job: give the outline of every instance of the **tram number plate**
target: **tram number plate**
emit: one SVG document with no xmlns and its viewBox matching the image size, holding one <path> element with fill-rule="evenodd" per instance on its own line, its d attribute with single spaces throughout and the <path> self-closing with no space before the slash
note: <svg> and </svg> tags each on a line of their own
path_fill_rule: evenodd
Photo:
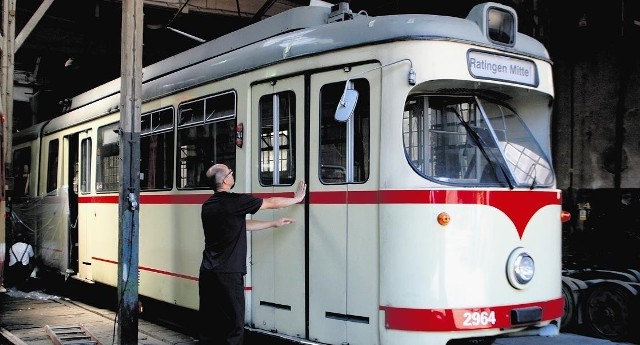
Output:
<svg viewBox="0 0 640 345">
<path fill-rule="evenodd" d="M 496 318 L 495 311 L 465 311 L 462 315 L 462 326 L 465 328 L 478 328 L 489 327 L 496 324 Z"/>
</svg>

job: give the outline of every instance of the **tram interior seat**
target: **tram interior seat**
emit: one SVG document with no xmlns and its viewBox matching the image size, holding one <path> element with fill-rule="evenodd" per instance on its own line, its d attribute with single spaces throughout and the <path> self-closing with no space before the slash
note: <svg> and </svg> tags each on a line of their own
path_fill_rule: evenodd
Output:
<svg viewBox="0 0 640 345">
<path fill-rule="evenodd" d="M 321 180 L 326 183 L 340 183 L 346 181 L 346 173 L 344 167 L 337 165 L 321 165 Z"/>
</svg>

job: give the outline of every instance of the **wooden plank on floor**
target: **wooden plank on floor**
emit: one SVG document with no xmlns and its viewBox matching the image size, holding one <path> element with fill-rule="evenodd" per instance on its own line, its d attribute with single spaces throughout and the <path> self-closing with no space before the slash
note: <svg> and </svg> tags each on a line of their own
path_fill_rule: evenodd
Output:
<svg viewBox="0 0 640 345">
<path fill-rule="evenodd" d="M 0 294 L 0 325 L 7 333 L 4 337 L 11 337 L 22 342 L 16 344 L 41 345 L 52 345 L 52 341 L 46 333 L 45 325 L 73 325 L 82 324 L 103 344 L 112 344 L 117 335 L 115 312 L 111 310 L 90 306 L 80 302 L 54 296 L 50 298 L 45 294 L 6 294 Z M 196 344 L 195 340 L 190 336 L 176 332 L 162 326 L 139 320 L 138 335 L 138 345 L 189 345 Z"/>
<path fill-rule="evenodd" d="M 28 345 L 19 338 L 14 335 L 10 332 L 4 328 L 0 328 L 0 333 L 3 337 L 12 342 L 12 344 L 17 345 Z"/>
</svg>

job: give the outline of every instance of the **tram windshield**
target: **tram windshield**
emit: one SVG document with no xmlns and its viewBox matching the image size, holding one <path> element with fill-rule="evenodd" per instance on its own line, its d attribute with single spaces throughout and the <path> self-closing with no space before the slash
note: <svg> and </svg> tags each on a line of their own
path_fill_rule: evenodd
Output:
<svg viewBox="0 0 640 345">
<path fill-rule="evenodd" d="M 453 184 L 507 186 L 512 187 L 551 187 L 554 183 L 554 174 L 549 160 L 518 114 L 506 106 L 484 99 L 468 96 L 414 95 L 406 100 L 403 121 L 403 138 L 406 155 L 414 170 L 426 178 Z"/>
</svg>

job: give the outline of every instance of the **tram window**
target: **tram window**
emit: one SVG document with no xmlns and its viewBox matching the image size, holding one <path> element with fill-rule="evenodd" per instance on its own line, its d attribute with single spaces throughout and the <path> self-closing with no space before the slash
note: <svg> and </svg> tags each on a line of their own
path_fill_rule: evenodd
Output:
<svg viewBox="0 0 640 345">
<path fill-rule="evenodd" d="M 90 193 L 90 188 L 91 164 L 91 156 L 92 142 L 91 138 L 87 138 L 82 140 L 81 145 L 81 156 L 80 189 L 82 193 Z"/>
<path fill-rule="evenodd" d="M 481 99 L 480 104 L 483 108 L 492 127 L 496 137 L 498 147 L 504 155 L 508 167 L 515 178 L 517 183 L 529 186 L 533 185 L 540 186 L 551 186 L 555 179 L 551 165 L 545 154 L 533 136 L 517 114 L 512 110 L 502 105 L 489 102 Z"/>
<path fill-rule="evenodd" d="M 204 119 L 204 101 L 200 100 L 181 105 L 180 110 L 180 118 L 179 125 L 188 125 L 193 124 L 202 123 Z"/>
<path fill-rule="evenodd" d="M 112 192 L 118 190 L 119 182 L 119 175 L 118 171 L 119 167 L 119 132 L 118 123 L 114 123 L 99 128 L 97 133 L 98 137 L 96 158 L 97 156 L 96 179 L 96 192 Z"/>
<path fill-rule="evenodd" d="M 415 171 L 425 177 L 447 183 L 478 185 L 504 185 L 513 180 L 519 186 L 551 186 L 554 180 L 551 165 L 537 142 L 516 113 L 508 107 L 484 99 L 465 96 L 413 95 L 406 100 L 403 121 L 403 137 L 406 155 Z"/>
<path fill-rule="evenodd" d="M 466 121 L 471 126 L 481 119 L 481 113 L 472 97 L 420 96 L 413 96 L 408 99 L 405 105 L 403 121 L 403 138 L 406 154 L 415 170 L 425 177 L 430 177 L 445 182 L 456 182 L 477 184 L 480 180 L 480 175 L 488 162 L 467 131 L 461 120 Z"/>
<path fill-rule="evenodd" d="M 231 92 L 228 92 L 205 99 L 205 121 L 211 121 L 211 120 L 235 116 L 235 93 Z"/>
<path fill-rule="evenodd" d="M 173 131 L 174 121 L 174 115 L 173 108 L 167 108 L 141 115 L 140 172 L 140 186 L 141 190 L 155 190 L 170 189 L 172 186 L 173 175 L 174 139 Z"/>
<path fill-rule="evenodd" d="M 18 198 L 25 196 L 29 194 L 29 187 L 31 159 L 31 147 L 26 147 L 13 151 L 13 165 L 14 169 L 13 180 L 14 181 L 12 190 L 13 190 L 12 196 Z"/>
<path fill-rule="evenodd" d="M 260 128 L 260 178 L 260 182 L 262 186 L 277 185 L 292 185 L 296 179 L 295 170 L 295 93 L 291 91 L 286 91 L 280 93 L 265 95 L 260 98 L 259 104 Z"/>
<path fill-rule="evenodd" d="M 47 193 L 57 190 L 57 183 L 58 161 L 59 143 L 57 139 L 49 142 L 48 160 L 47 167 Z"/>
<path fill-rule="evenodd" d="M 321 181 L 326 184 L 353 183 L 362 183 L 368 180 L 370 169 L 370 122 L 370 100 L 369 83 L 365 78 L 353 80 L 355 89 L 359 92 L 359 98 L 353 116 L 346 122 L 339 122 L 334 119 L 335 110 L 344 90 L 344 82 L 331 83 L 323 86 L 320 92 L 321 109 L 320 128 L 320 163 L 319 172 Z"/>
<path fill-rule="evenodd" d="M 222 163 L 235 170 L 235 160 L 236 154 L 235 147 L 236 97 L 235 92 L 226 92 L 186 103 L 181 104 L 178 109 L 179 114 L 177 152 L 177 174 L 176 178 L 178 188 L 209 188 L 208 181 L 205 175 L 207 169 L 214 163 Z"/>
</svg>

